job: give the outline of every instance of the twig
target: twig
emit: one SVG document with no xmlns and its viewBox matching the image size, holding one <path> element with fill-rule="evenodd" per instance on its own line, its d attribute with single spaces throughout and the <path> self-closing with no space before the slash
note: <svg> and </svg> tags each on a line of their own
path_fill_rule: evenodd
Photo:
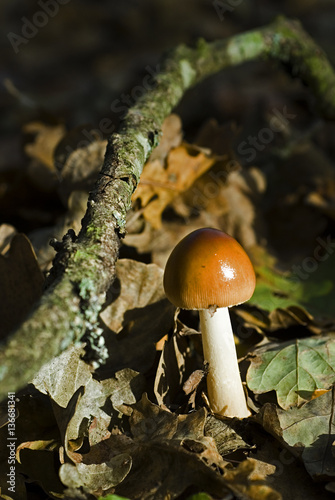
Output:
<svg viewBox="0 0 335 500">
<path fill-rule="evenodd" d="M 44 363 L 61 353 L 71 342 L 80 340 L 85 334 L 99 335 L 98 316 L 105 300 L 105 294 L 115 278 L 115 265 L 118 255 L 120 239 L 125 233 L 126 215 L 131 205 L 131 196 L 137 185 L 144 165 L 151 152 L 158 142 L 163 121 L 182 98 L 186 90 L 210 75 L 229 67 L 262 57 L 280 61 L 290 68 L 292 75 L 299 78 L 309 86 L 314 95 L 321 114 L 330 119 L 335 119 L 335 74 L 325 55 L 296 21 L 279 18 L 269 26 L 211 43 L 201 40 L 194 49 L 182 45 L 173 51 L 165 61 L 163 70 L 157 77 L 156 86 L 139 100 L 126 116 L 119 132 L 110 137 L 102 169 L 93 191 L 90 195 L 87 210 L 77 239 L 71 233 L 66 236 L 56 256 L 51 274 L 52 283 L 28 319 L 0 348 L 0 398 L 26 384 Z"/>
</svg>

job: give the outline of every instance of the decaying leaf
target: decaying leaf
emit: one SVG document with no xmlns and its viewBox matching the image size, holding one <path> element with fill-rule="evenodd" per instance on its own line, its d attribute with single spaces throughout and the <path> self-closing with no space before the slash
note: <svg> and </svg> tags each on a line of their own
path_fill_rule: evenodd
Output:
<svg viewBox="0 0 335 500">
<path fill-rule="evenodd" d="M 287 409 L 292 406 L 298 406 L 312 398 L 316 389 L 328 389 L 335 381 L 335 335 L 329 335 L 296 340 L 274 345 L 268 344 L 255 351 L 250 358 L 251 364 L 247 373 L 247 383 L 249 388 L 257 394 L 265 393 L 274 390 L 276 391 L 278 402 L 282 408 Z"/>
<path fill-rule="evenodd" d="M 56 417 L 63 439 L 65 454 L 74 462 L 82 462 L 82 456 L 78 451 L 81 447 L 85 438 L 88 438 L 90 444 L 94 445 L 97 442 L 109 437 L 108 427 L 111 419 L 109 415 L 102 409 L 106 403 L 110 394 L 108 385 L 99 382 L 91 378 L 77 395 L 75 394 L 66 410 L 54 408 Z"/>
<path fill-rule="evenodd" d="M 115 486 L 121 482 L 128 474 L 132 466 L 131 456 L 125 454 L 121 454 L 112 458 L 107 462 L 96 464 L 88 464 L 80 463 L 75 466 L 68 464 L 62 465 L 60 469 L 60 479 L 66 486 L 74 488 L 83 486 L 87 488 L 92 492 L 96 492 L 97 495 L 102 494 L 102 492 Z"/>
<path fill-rule="evenodd" d="M 214 154 L 222 156 L 229 155 L 229 157 L 233 157 L 235 151 L 234 142 L 238 133 L 238 128 L 235 123 L 228 121 L 224 123 L 219 123 L 215 118 L 210 118 L 203 123 L 198 132 L 195 139 L 195 144 L 202 147 L 209 148 Z"/>
<path fill-rule="evenodd" d="M 216 159 L 212 166 L 202 175 L 185 191 L 169 202 L 176 213 L 184 219 L 185 223 L 178 223 L 164 220 L 164 224 L 160 229 L 154 228 L 149 224 L 145 224 L 137 233 L 134 229 L 125 239 L 125 244 L 136 247 L 140 253 L 151 252 L 153 261 L 163 267 L 174 246 L 187 234 L 196 229 L 203 227 L 212 227 L 224 230 L 238 239 L 243 246 L 249 251 L 263 237 L 262 216 L 258 205 L 264 188 L 263 181 L 263 174 L 256 168 L 247 171 L 243 169 L 228 171 L 227 162 Z M 133 219 L 137 218 L 135 212 Z"/>
<path fill-rule="evenodd" d="M 255 167 L 248 169 L 243 168 L 236 161 L 222 160 L 217 162 L 203 175 L 181 196 L 185 206 L 183 210 L 188 216 L 195 211 L 201 214 L 205 212 L 217 218 L 217 224 L 226 232 L 237 239 L 247 251 L 259 243 L 264 233 L 262 213 L 259 206 L 265 187 L 265 178 L 261 171 Z"/>
<path fill-rule="evenodd" d="M 265 405 L 263 412 L 263 424 L 268 431 L 288 446 L 292 453 L 303 461 L 307 471 L 315 480 L 329 481 L 334 480 L 335 474 L 335 463 L 333 451 L 333 444 L 335 440 L 334 401 L 334 389 L 307 403 L 300 408 L 292 408 L 286 411 L 276 408 L 272 405 Z"/>
<path fill-rule="evenodd" d="M 187 190 L 192 184 L 199 177 L 213 165 L 215 161 L 215 157 L 208 156 L 203 152 L 193 146 L 187 144 L 183 144 L 169 151 L 166 167 L 158 158 L 148 162 L 144 167 L 140 183 L 133 196 L 133 201 L 140 200 L 143 211 L 143 215 L 151 224 L 155 228 L 161 228 L 161 216 L 164 210 L 177 195 Z"/>
<path fill-rule="evenodd" d="M 187 340 L 175 333 L 169 341 L 165 342 L 163 350 L 161 354 L 157 369 L 154 385 L 154 392 L 159 405 L 164 405 L 168 407 L 181 403 L 180 396 L 182 393 L 182 388 L 195 367 L 195 363 L 192 357 Z"/>
<path fill-rule="evenodd" d="M 90 452 L 82 455 L 83 461 L 75 465 L 65 464 L 60 468 L 60 476 L 63 483 L 73 488 L 83 485 L 96 496 L 116 485 L 115 493 L 124 497 L 134 499 L 156 499 L 175 498 L 191 484 L 220 496 L 228 492 L 219 473 L 225 464 L 217 450 L 214 439 L 204 434 L 204 428 L 206 421 L 206 413 L 205 409 L 186 415 L 177 415 L 164 410 L 153 404 L 144 395 L 141 401 L 132 406 L 130 421 L 130 432 L 128 436 L 118 433 L 111 434 L 108 438 L 93 446 Z"/>
<path fill-rule="evenodd" d="M 38 441 L 33 441 L 21 443 L 18 447 L 17 445 L 16 454 L 16 458 L 19 463 L 21 463 L 20 456 L 20 451 L 24 449 L 37 450 L 52 450 L 54 446 L 57 447 L 57 442 L 53 440 L 36 440 Z"/>
<path fill-rule="evenodd" d="M 164 121 L 162 125 L 161 136 L 159 141 L 159 145 L 154 149 L 150 156 L 149 162 L 151 162 L 158 159 L 163 164 L 170 150 L 179 146 L 182 140 L 182 123 L 180 118 L 178 115 L 171 113 Z"/>
<path fill-rule="evenodd" d="M 224 482 L 219 474 L 215 470 L 223 467 L 224 463 L 216 449 L 214 439 L 204 436 L 204 428 L 207 412 L 203 409 L 188 415 L 177 415 L 164 410 L 149 402 L 144 396 L 141 401 L 133 406 L 133 412 L 130 420 L 132 437 L 132 442 L 126 442 L 117 436 L 110 436 L 110 446 L 115 448 L 119 447 L 119 451 L 127 449 L 133 460 L 132 470 L 120 485 L 116 487 L 115 492 L 119 495 L 134 499 L 158 499 L 175 498 L 184 491 L 187 486 L 191 484 L 208 492 L 222 496 L 227 492 Z"/>
<path fill-rule="evenodd" d="M 315 390 L 312 394 L 310 399 L 312 400 L 317 398 L 321 396 L 327 392 L 328 392 L 332 389 L 315 389 Z"/>
<path fill-rule="evenodd" d="M 27 142 L 24 149 L 26 153 L 32 160 L 29 166 L 28 172 L 31 179 L 37 187 L 43 191 L 51 191 L 58 183 L 56 170 L 54 165 L 53 154 L 57 145 L 65 134 L 65 129 L 63 125 L 50 126 L 38 121 L 34 122 L 30 122 L 24 126 L 24 133 L 34 135 L 34 142 Z"/>
<path fill-rule="evenodd" d="M 102 367 L 100 373 L 105 379 L 112 373 L 127 367 L 143 373 L 150 368 L 156 355 L 155 343 L 167 333 L 173 324 L 174 307 L 167 301 L 163 288 L 163 270 L 153 264 L 148 265 L 128 259 L 120 259 L 117 264 L 117 279 L 109 293 L 109 298 L 111 302 L 101 314 L 102 319 L 106 326 L 105 331 L 106 345 L 109 351 L 109 361 L 108 366 Z"/>
<path fill-rule="evenodd" d="M 0 227 L 0 254 L 4 255 L 8 250 L 9 250 L 11 241 L 17 232 L 15 228 L 12 226 L 8 224 L 1 224 Z"/>
<path fill-rule="evenodd" d="M 108 384 L 111 402 L 114 409 L 118 410 L 119 412 L 124 411 L 123 406 L 134 404 L 140 399 L 144 389 L 144 377 L 138 373 L 128 368 L 125 368 L 115 374 L 115 378 L 113 378 L 108 381 L 103 381 L 104 384 Z"/>
<path fill-rule="evenodd" d="M 201 217 L 200 217 L 195 220 L 190 220 L 187 224 L 183 224 L 171 222 L 164 222 L 164 226 L 160 229 L 153 229 L 149 222 L 145 222 L 143 229 L 140 233 L 127 234 L 125 238 L 125 243 L 126 245 L 135 247 L 140 253 L 150 252 L 154 263 L 163 269 L 165 266 L 167 259 L 171 252 L 173 247 L 185 236 L 194 230 L 203 227 L 215 227 L 215 224 L 210 215 L 203 212 Z"/>
<path fill-rule="evenodd" d="M 115 377 L 101 381 L 93 379 L 89 366 L 79 357 L 84 353 L 81 346 L 70 348 L 51 362 L 43 367 L 34 379 L 33 383 L 37 389 L 50 396 L 53 402 L 53 408 L 60 432 L 65 452 L 73 462 L 82 462 L 82 456 L 78 451 L 82 446 L 84 438 L 88 437 L 89 444 L 93 446 L 110 436 L 109 426 L 111 422 L 111 414 L 102 409 L 110 401 L 114 409 L 117 413 L 122 405 L 135 403 L 141 396 L 144 386 L 143 376 L 129 369 L 124 370 L 116 373 Z"/>
<path fill-rule="evenodd" d="M 333 193 L 331 193 L 331 197 L 326 196 L 322 196 L 319 192 L 313 192 L 308 195 L 306 200 L 309 204 L 313 206 L 333 219 L 335 219 L 335 202 L 333 197 Z M 332 189 L 334 189 L 334 181 L 333 183 Z"/>
<path fill-rule="evenodd" d="M 109 328 L 118 334 L 122 330 L 124 321 L 124 315 L 132 309 L 139 308 L 144 308 L 149 305 L 162 300 L 165 296 L 163 288 L 163 270 L 153 264 L 146 265 L 146 264 L 128 259 L 122 259 L 118 261 L 116 271 L 117 281 L 109 292 L 112 296 L 113 301 L 100 315 L 102 319 Z"/>
<path fill-rule="evenodd" d="M 274 331 L 281 328 L 286 328 L 292 326 L 303 326 L 313 333 L 316 334 L 324 333 L 328 331 L 334 331 L 334 322 L 326 319 L 315 318 L 303 308 L 299 306 L 289 306 L 284 309 L 278 308 L 270 312 L 268 318 L 269 320 L 268 329 Z"/>
<path fill-rule="evenodd" d="M 65 128 L 61 125 L 49 126 L 40 122 L 30 122 L 24 126 L 24 132 L 27 134 L 35 134 L 35 141 L 26 144 L 25 151 L 30 157 L 35 159 L 52 170 L 54 169 L 53 154 L 55 148 L 65 133 Z"/>
<path fill-rule="evenodd" d="M 261 171 L 255 167 L 246 170 L 232 171 L 227 178 L 227 183 L 222 190 L 222 195 L 225 200 L 227 208 L 227 212 L 222 215 L 222 226 L 227 233 L 234 236 L 243 246 L 247 250 L 258 244 L 264 234 L 263 219 L 258 207 L 259 201 L 266 187 L 265 182 L 265 178 Z"/>
<path fill-rule="evenodd" d="M 61 175 L 62 181 L 59 187 L 59 192 L 62 200 L 65 204 L 72 191 L 84 191 L 88 192 L 92 187 L 95 181 L 97 175 L 101 168 L 107 145 L 107 141 L 101 138 L 98 134 L 93 131 L 80 127 L 67 133 L 59 143 L 54 152 L 54 162 Z"/>
<path fill-rule="evenodd" d="M 268 224 L 268 240 L 271 247 L 276 249 L 276 253 L 283 260 L 289 259 L 292 264 L 300 266 L 307 262 L 306 268 L 310 270 L 313 266 L 311 258 L 315 258 L 314 251 L 318 252 L 317 248 L 319 239 L 323 236 L 333 234 L 332 230 L 327 226 L 327 220 L 325 214 L 327 207 L 313 202 L 314 193 L 318 193 L 323 198 L 327 198 L 327 205 L 334 196 L 335 176 L 333 162 L 328 154 L 310 137 L 300 137 L 298 141 L 293 140 L 285 156 L 285 160 L 280 162 L 277 167 L 267 174 L 268 186 L 266 197 L 266 213 L 264 214 Z M 287 235 L 291 236 L 288 244 Z M 303 275 L 306 272 L 302 269 Z"/>
<path fill-rule="evenodd" d="M 240 357 L 244 356 L 264 339 L 265 344 L 267 341 L 263 335 L 275 336 L 279 340 L 284 333 L 286 340 L 288 334 L 292 339 L 296 337 L 299 331 L 299 337 L 315 334 L 317 335 L 335 331 L 335 326 L 334 321 L 325 318 L 315 317 L 306 311 L 303 307 L 294 305 L 275 309 L 270 312 L 247 303 L 240 307 L 232 309 L 231 314 L 235 317 L 238 322 L 237 331 L 240 331 L 243 337 L 241 347 L 245 350 L 241 352 Z"/>
<path fill-rule="evenodd" d="M 88 365 L 80 358 L 84 353 L 83 345 L 77 345 L 69 348 L 59 356 L 55 358 L 49 363 L 43 366 L 32 381 L 33 385 L 43 394 L 48 394 L 53 401 L 63 408 L 67 407 L 71 399 L 80 387 L 85 386 L 93 378 Z"/>
<path fill-rule="evenodd" d="M 224 456 L 241 449 L 247 450 L 252 448 L 252 446 L 244 441 L 242 437 L 227 423 L 211 415 L 208 415 L 206 420 L 205 429 L 205 434 L 212 437 L 215 441 L 217 449 L 221 456 L 225 457 Z"/>
<path fill-rule="evenodd" d="M 271 487 L 264 482 L 265 476 L 263 475 L 254 475 L 253 479 L 250 479 L 256 467 L 256 463 L 253 459 L 249 458 L 241 463 L 239 465 L 235 470 L 229 470 L 225 469 L 225 478 L 229 486 L 236 496 L 248 500 L 282 500 L 282 496 Z"/>
<path fill-rule="evenodd" d="M 206 376 L 205 370 L 199 369 L 191 373 L 191 374 L 183 385 L 183 390 L 185 394 L 189 397 L 188 401 L 188 405 L 194 410 L 196 406 L 196 401 L 197 391 L 200 390 L 201 383 L 204 382 L 205 374 Z"/>
<path fill-rule="evenodd" d="M 0 255 L 0 309 L 1 321 L 0 338 L 4 338 L 10 332 L 20 325 L 30 311 L 32 307 L 41 295 L 44 279 L 37 263 L 35 255 L 29 240 L 24 234 L 16 234 L 12 240 L 10 248 L 5 255 Z"/>
</svg>

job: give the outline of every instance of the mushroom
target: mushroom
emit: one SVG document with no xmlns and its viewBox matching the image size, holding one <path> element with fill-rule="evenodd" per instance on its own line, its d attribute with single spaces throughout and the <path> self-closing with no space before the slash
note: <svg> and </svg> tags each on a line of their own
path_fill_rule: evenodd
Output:
<svg viewBox="0 0 335 500">
<path fill-rule="evenodd" d="M 199 310 L 204 357 L 209 365 L 207 379 L 208 399 L 213 412 L 224 416 L 243 418 L 250 415 L 245 396 L 240 374 L 228 307 L 240 304 L 251 298 L 255 288 L 255 274 L 249 258 L 238 242 L 233 238 L 220 230 L 209 228 L 202 228 L 191 233 L 179 242 L 172 252 L 166 264 L 164 276 L 164 287 L 167 298 L 178 308 Z"/>
</svg>

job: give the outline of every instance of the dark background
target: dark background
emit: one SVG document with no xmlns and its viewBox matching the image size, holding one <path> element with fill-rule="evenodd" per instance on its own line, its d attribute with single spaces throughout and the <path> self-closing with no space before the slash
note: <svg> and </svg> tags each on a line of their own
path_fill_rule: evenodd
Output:
<svg viewBox="0 0 335 500">
<path fill-rule="evenodd" d="M 148 66 L 155 68 L 160 56 L 167 50 L 181 43 L 192 44 L 200 37 L 210 40 L 222 38 L 267 24 L 280 14 L 300 19 L 306 29 L 335 62 L 334 42 L 335 38 L 335 6 L 333 1 L 265 1 L 233 0 L 236 6 L 226 13 L 221 21 L 212 1 L 200 0 L 164 0 L 118 1 L 69 0 L 63 6 L 55 0 L 59 11 L 26 43 L 18 44 L 16 54 L 12 47 L 9 33 L 21 35 L 27 20 L 34 23 L 36 13 L 43 10 L 41 4 L 48 4 L 48 0 L 2 0 L 0 6 L 2 47 L 1 52 L 1 102 L 3 110 L 1 114 L 1 150 L 5 151 L 25 121 L 37 117 L 42 112 L 55 120 L 64 121 L 69 128 L 88 122 L 97 124 L 102 117 L 108 116 L 117 121 L 110 108 L 112 102 L 141 82 Z M 217 115 L 223 121 L 236 116 L 236 106 L 246 94 L 252 94 L 253 103 L 262 97 L 266 99 L 277 76 L 275 69 L 267 65 L 260 82 L 254 63 L 240 71 L 236 70 L 227 75 L 220 75 L 206 84 L 206 94 L 197 90 L 195 94 L 197 105 L 192 111 L 199 121 L 200 114 Z M 1 154 L 1 167 L 11 159 Z M 235 96 L 241 92 L 240 100 Z"/>
<path fill-rule="evenodd" d="M 36 119 L 49 124 L 63 123 L 68 130 L 88 124 L 97 130 L 102 119 L 111 118 L 111 131 L 117 125 L 123 113 L 110 111 L 114 102 L 131 96 L 136 86 L 141 86 L 150 66 L 154 71 L 162 54 L 179 43 L 193 44 L 200 37 L 209 40 L 222 38 L 267 24 L 280 14 L 300 19 L 306 29 L 335 64 L 334 38 L 335 8 L 332 0 L 256 1 L 245 0 L 229 2 L 236 5 L 220 17 L 212 1 L 200 0 L 164 0 L 116 1 L 70 0 L 64 5 L 52 0 L 58 11 L 25 43 L 18 43 L 16 52 L 12 46 L 14 35 L 23 36 L 27 23 L 43 22 L 43 17 L 36 15 L 51 1 L 15 0 L 1 0 L 0 8 L 2 39 L 1 51 L 0 186 L 9 192 L 0 198 L 0 221 L 14 224 L 19 230 L 26 231 L 45 225 L 50 225 L 54 216 L 60 209 L 56 195 L 37 192 L 32 188 L 22 188 L 22 177 L 28 161 L 23 149 L 26 138 L 22 131 L 23 125 Z M 303 134 L 319 120 L 311 93 L 283 71 L 277 63 L 253 62 L 218 74 L 187 93 L 177 111 L 182 117 L 186 140 L 192 141 L 202 123 L 213 116 L 221 123 L 234 123 L 244 136 L 264 126 L 264 116 L 275 107 L 282 110 L 285 105 L 298 115 L 293 127 Z M 334 126 L 330 125 L 314 136 L 321 146 L 326 146 L 328 155 L 334 154 L 333 139 Z M 20 180 L 20 190 L 12 187 Z M 259 165 L 266 160 L 261 156 L 257 161 Z"/>
</svg>

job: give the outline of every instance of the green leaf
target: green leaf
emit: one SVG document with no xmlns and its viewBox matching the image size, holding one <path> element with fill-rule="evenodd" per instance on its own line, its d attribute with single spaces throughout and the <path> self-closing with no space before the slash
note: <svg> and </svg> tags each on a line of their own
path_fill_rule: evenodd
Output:
<svg viewBox="0 0 335 500">
<path fill-rule="evenodd" d="M 247 385 L 254 393 L 259 394 L 275 390 L 277 394 L 278 403 L 282 408 L 287 409 L 292 406 L 296 406 L 311 399 L 316 389 L 328 389 L 335 381 L 335 335 L 330 334 L 326 336 L 314 337 L 291 341 L 278 345 L 269 344 L 256 351 L 251 359 L 251 365 L 248 370 L 247 377 Z"/>
<path fill-rule="evenodd" d="M 335 275 L 335 255 L 329 253 L 320 257 L 325 260 L 318 260 L 317 257 L 308 256 L 300 262 L 294 265 L 286 272 L 281 272 L 276 269 L 276 261 L 270 254 L 260 250 L 260 254 L 256 256 L 256 260 L 255 269 L 257 277 L 257 284 L 254 294 L 249 303 L 266 310 L 271 311 L 277 308 L 285 308 L 289 306 L 296 305 L 302 307 L 315 316 L 334 317 L 333 306 L 335 299 L 335 288 L 331 277 Z M 317 252 L 313 253 L 318 256 Z"/>
<path fill-rule="evenodd" d="M 99 499 L 97 500 L 131 500 L 125 497 L 120 497 L 122 496 L 111 494 L 113 495 L 108 495 L 103 497 L 99 497 Z"/>
</svg>

